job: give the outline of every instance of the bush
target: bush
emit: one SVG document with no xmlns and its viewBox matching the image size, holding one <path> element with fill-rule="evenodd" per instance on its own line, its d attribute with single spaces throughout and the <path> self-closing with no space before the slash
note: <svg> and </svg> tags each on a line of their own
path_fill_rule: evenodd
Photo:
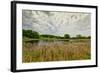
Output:
<svg viewBox="0 0 100 73">
<path fill-rule="evenodd" d="M 23 37 L 33 38 L 38 39 L 39 37 L 39 33 L 35 31 L 29 30 L 23 30 Z"/>
</svg>

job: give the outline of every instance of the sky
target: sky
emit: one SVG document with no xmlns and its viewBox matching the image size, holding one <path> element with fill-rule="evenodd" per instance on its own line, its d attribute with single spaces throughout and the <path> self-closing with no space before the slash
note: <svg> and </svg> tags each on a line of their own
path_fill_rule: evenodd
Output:
<svg viewBox="0 0 100 73">
<path fill-rule="evenodd" d="M 43 11 L 27 10 L 22 10 L 22 27 L 23 29 L 36 31 L 40 34 L 49 34 L 53 35 L 64 36 L 64 34 L 68 34 L 73 37 L 74 36 L 78 35 L 79 34 L 83 35 L 84 36 L 90 36 L 91 34 L 91 14 L 89 13 L 84 13 L 80 12 L 82 13 L 76 12 L 70 12 L 64 11 L 66 12 L 58 11 L 59 12 L 55 11 Z"/>
</svg>

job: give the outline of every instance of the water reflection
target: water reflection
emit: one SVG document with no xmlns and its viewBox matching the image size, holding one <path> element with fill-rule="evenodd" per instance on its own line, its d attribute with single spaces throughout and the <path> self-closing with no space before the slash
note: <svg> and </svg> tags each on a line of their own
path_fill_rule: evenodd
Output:
<svg viewBox="0 0 100 73">
<path fill-rule="evenodd" d="M 63 44 L 67 43 L 71 42 L 69 43 L 76 42 L 81 42 L 79 41 L 83 42 L 86 42 L 87 40 L 86 39 L 84 40 L 80 39 L 82 40 L 78 39 L 80 40 L 74 40 L 72 39 L 68 40 L 70 39 L 64 40 L 44 40 L 35 39 L 31 40 L 25 41 L 26 44 L 30 44 L 30 48 L 32 46 L 40 46 L 52 44 Z"/>
<path fill-rule="evenodd" d="M 24 43 L 37 46 L 40 46 L 52 44 L 65 44 L 63 43 L 70 41 L 68 40 L 40 40 L 34 39 L 36 40 L 29 40 Z"/>
</svg>

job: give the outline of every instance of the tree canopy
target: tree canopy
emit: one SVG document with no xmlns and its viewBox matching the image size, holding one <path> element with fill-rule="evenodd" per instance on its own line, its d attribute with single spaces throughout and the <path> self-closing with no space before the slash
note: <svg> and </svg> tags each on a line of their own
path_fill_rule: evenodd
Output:
<svg viewBox="0 0 100 73">
<path fill-rule="evenodd" d="M 69 39 L 70 37 L 70 35 L 69 34 L 65 34 L 64 37 L 65 39 Z"/>
<path fill-rule="evenodd" d="M 23 37 L 31 38 L 36 39 L 42 38 L 43 40 L 43 38 L 46 39 L 44 38 L 49 39 L 53 39 L 51 38 L 58 39 L 90 39 L 92 37 L 90 36 L 83 36 L 80 34 L 79 34 L 74 37 L 70 37 L 70 35 L 68 34 L 64 34 L 64 36 L 60 36 L 47 34 L 41 34 L 41 36 L 38 32 L 30 30 L 23 30 Z"/>
<path fill-rule="evenodd" d="M 38 39 L 39 37 L 39 33 L 35 31 L 29 30 L 23 30 L 23 36 L 25 37 Z"/>
</svg>

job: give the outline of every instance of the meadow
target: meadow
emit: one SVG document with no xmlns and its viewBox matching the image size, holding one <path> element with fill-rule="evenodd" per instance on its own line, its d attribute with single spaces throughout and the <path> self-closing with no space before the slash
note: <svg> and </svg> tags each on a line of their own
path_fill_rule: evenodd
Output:
<svg viewBox="0 0 100 73">
<path fill-rule="evenodd" d="M 91 59 L 91 40 L 89 39 L 78 40 L 78 39 L 67 41 L 66 42 L 63 38 L 63 40 L 56 40 L 52 41 L 48 40 L 48 41 L 41 40 L 35 41 L 37 40 L 32 40 L 32 42 L 27 42 L 23 41 L 22 57 L 22 61 L 25 63 L 36 62 L 56 61 L 63 61 L 78 60 L 84 60 Z"/>
</svg>

